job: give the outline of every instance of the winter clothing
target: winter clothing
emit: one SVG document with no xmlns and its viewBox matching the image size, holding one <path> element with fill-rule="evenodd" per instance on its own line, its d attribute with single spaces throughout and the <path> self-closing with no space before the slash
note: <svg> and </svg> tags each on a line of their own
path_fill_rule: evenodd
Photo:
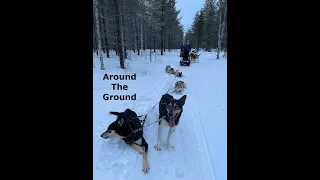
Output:
<svg viewBox="0 0 320 180">
<path fill-rule="evenodd" d="M 189 60 L 189 54 L 184 53 L 182 54 L 183 60 Z"/>
<path fill-rule="evenodd" d="M 190 45 L 185 45 L 183 49 L 183 53 L 189 55 L 190 52 L 192 48 L 193 47 L 189 44 Z"/>
<path fill-rule="evenodd" d="M 190 52 L 192 48 L 191 44 L 187 45 L 186 44 L 183 48 L 183 51 L 189 51 Z"/>
</svg>

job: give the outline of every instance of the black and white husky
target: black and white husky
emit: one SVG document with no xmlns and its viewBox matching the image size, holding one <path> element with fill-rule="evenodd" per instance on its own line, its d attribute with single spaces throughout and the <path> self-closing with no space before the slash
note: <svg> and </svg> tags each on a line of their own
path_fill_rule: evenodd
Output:
<svg viewBox="0 0 320 180">
<path fill-rule="evenodd" d="M 177 72 L 169 65 L 167 65 L 165 69 L 166 72 L 170 74 L 174 74 Z"/>
<path fill-rule="evenodd" d="M 178 77 L 182 77 L 182 73 L 178 68 L 175 72 L 175 76 Z"/>
<path fill-rule="evenodd" d="M 175 87 L 173 92 L 182 93 L 183 91 L 186 87 L 186 83 L 182 81 L 178 81 L 175 83 Z"/>
<path fill-rule="evenodd" d="M 102 133 L 101 137 L 105 139 L 112 138 L 119 138 L 121 139 L 131 147 L 137 151 L 138 153 L 143 155 L 143 169 L 142 169 L 144 173 L 148 173 L 149 169 L 150 169 L 149 166 L 147 157 L 148 151 L 148 144 L 144 138 L 143 135 L 143 130 L 141 126 L 140 121 L 138 118 L 137 114 L 133 111 L 129 109 L 127 109 L 123 112 L 110 112 L 110 114 L 116 115 L 117 119 L 112 123 L 108 126 L 107 130 L 103 133 Z"/>
<path fill-rule="evenodd" d="M 169 126 L 169 130 L 166 142 L 167 149 L 172 149 L 175 147 L 170 144 L 170 138 L 176 127 L 179 123 L 180 118 L 183 111 L 183 106 L 185 103 L 187 95 L 182 96 L 179 100 L 172 98 L 174 97 L 169 94 L 164 94 L 161 99 L 159 103 L 159 113 L 158 134 L 158 138 L 157 143 L 154 148 L 158 151 L 162 150 L 161 149 L 161 138 L 162 130 L 163 126 Z"/>
</svg>

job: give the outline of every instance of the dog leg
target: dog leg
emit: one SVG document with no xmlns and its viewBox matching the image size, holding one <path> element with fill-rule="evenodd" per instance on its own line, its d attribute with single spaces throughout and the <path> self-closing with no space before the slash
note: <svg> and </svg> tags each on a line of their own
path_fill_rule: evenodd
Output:
<svg viewBox="0 0 320 180">
<path fill-rule="evenodd" d="M 143 154 L 143 171 L 144 173 L 148 173 L 148 172 L 150 169 L 148 162 L 148 157 L 147 159 L 148 151 L 148 145 L 144 138 L 142 138 L 142 144 L 145 148 L 143 149 L 145 150 Z"/>
<path fill-rule="evenodd" d="M 143 155 L 143 166 L 142 170 L 144 173 L 148 173 L 149 169 L 150 170 L 147 157 L 147 152 L 146 148 L 147 149 L 146 147 L 142 147 L 135 144 L 131 144 L 130 147 L 131 147 L 137 151 L 138 153 Z"/>
<path fill-rule="evenodd" d="M 136 150 L 139 154 L 143 154 L 145 151 L 144 147 L 139 146 L 135 144 L 132 144 L 129 146 Z"/>
<path fill-rule="evenodd" d="M 155 149 L 158 151 L 162 150 L 161 149 L 161 140 L 162 128 L 163 128 L 161 124 L 161 118 L 160 121 L 159 119 L 160 123 L 158 126 L 158 138 L 156 146 L 155 144 Z"/>
<path fill-rule="evenodd" d="M 147 156 L 147 152 L 144 152 L 143 155 L 143 171 L 144 173 L 148 173 L 150 169 L 148 162 Z"/>
<path fill-rule="evenodd" d="M 170 139 L 172 134 L 175 130 L 175 127 L 170 127 L 168 132 L 167 141 L 166 140 L 167 146 L 168 151 L 170 149 L 174 149 L 174 145 L 173 147 L 170 143 Z"/>
</svg>

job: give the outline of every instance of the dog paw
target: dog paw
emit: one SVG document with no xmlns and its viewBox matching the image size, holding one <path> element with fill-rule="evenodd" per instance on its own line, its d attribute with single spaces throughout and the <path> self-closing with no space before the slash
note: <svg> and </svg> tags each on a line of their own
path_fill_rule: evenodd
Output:
<svg viewBox="0 0 320 180">
<path fill-rule="evenodd" d="M 142 154 L 145 152 L 145 147 L 141 147 L 143 148 L 137 153 Z"/>
<path fill-rule="evenodd" d="M 148 163 L 146 162 L 144 163 L 143 164 L 143 169 L 142 170 L 145 174 L 149 172 L 150 168 Z"/>
<path fill-rule="evenodd" d="M 168 151 L 169 150 L 174 150 L 174 146 L 170 145 L 169 143 L 167 146 Z"/>
<path fill-rule="evenodd" d="M 158 151 L 162 150 L 161 149 L 161 146 L 158 144 L 153 147 Z"/>
</svg>

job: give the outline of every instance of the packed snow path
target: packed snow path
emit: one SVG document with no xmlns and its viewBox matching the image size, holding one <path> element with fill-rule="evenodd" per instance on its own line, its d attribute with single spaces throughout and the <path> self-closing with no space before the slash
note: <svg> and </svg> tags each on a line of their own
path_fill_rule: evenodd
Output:
<svg viewBox="0 0 320 180">
<path fill-rule="evenodd" d="M 95 56 L 95 64 L 93 84 L 94 115 L 93 134 L 94 147 L 93 164 L 94 180 L 133 180 L 142 179 L 165 180 L 170 179 L 197 180 L 226 180 L 226 59 L 215 60 L 213 54 L 202 52 L 199 63 L 192 63 L 190 67 L 179 67 L 179 61 L 178 50 L 161 56 L 153 57 L 150 63 L 148 58 L 133 55 L 126 65 L 127 69 L 123 70 L 119 68 L 119 60 L 113 53 L 110 59 L 104 58 L 106 71 L 99 70 L 99 58 Z M 158 104 L 154 109 L 150 110 L 160 99 L 163 94 L 170 88 L 174 86 L 175 81 L 180 79 L 186 82 L 188 88 L 181 94 L 169 93 L 177 99 L 186 94 L 187 98 L 183 113 L 181 117 L 180 122 L 171 138 L 171 143 L 176 149 L 167 151 L 165 144 L 168 128 L 164 128 L 162 134 L 162 151 L 155 151 L 154 146 L 157 142 L 157 123 L 151 125 L 144 129 L 144 137 L 149 145 L 148 158 L 151 171 L 147 174 L 142 173 L 142 156 L 125 144 L 122 140 L 110 139 L 105 140 L 100 137 L 101 133 L 105 131 L 109 124 L 117 118 L 113 115 L 109 115 L 109 111 L 123 111 L 128 107 L 140 115 L 148 114 L 145 125 L 158 120 Z M 126 81 L 103 80 L 104 73 L 113 74 L 137 74 L 137 79 Z M 105 93 L 117 95 L 126 94 L 131 95 L 136 93 L 137 100 L 126 101 L 106 100 L 102 98 Z M 174 76 L 165 73 L 165 65 L 170 65 L 176 69 L 180 69 L 185 77 L 174 80 Z M 112 83 L 118 83 L 122 85 L 128 85 L 128 90 L 112 90 Z"/>
</svg>

